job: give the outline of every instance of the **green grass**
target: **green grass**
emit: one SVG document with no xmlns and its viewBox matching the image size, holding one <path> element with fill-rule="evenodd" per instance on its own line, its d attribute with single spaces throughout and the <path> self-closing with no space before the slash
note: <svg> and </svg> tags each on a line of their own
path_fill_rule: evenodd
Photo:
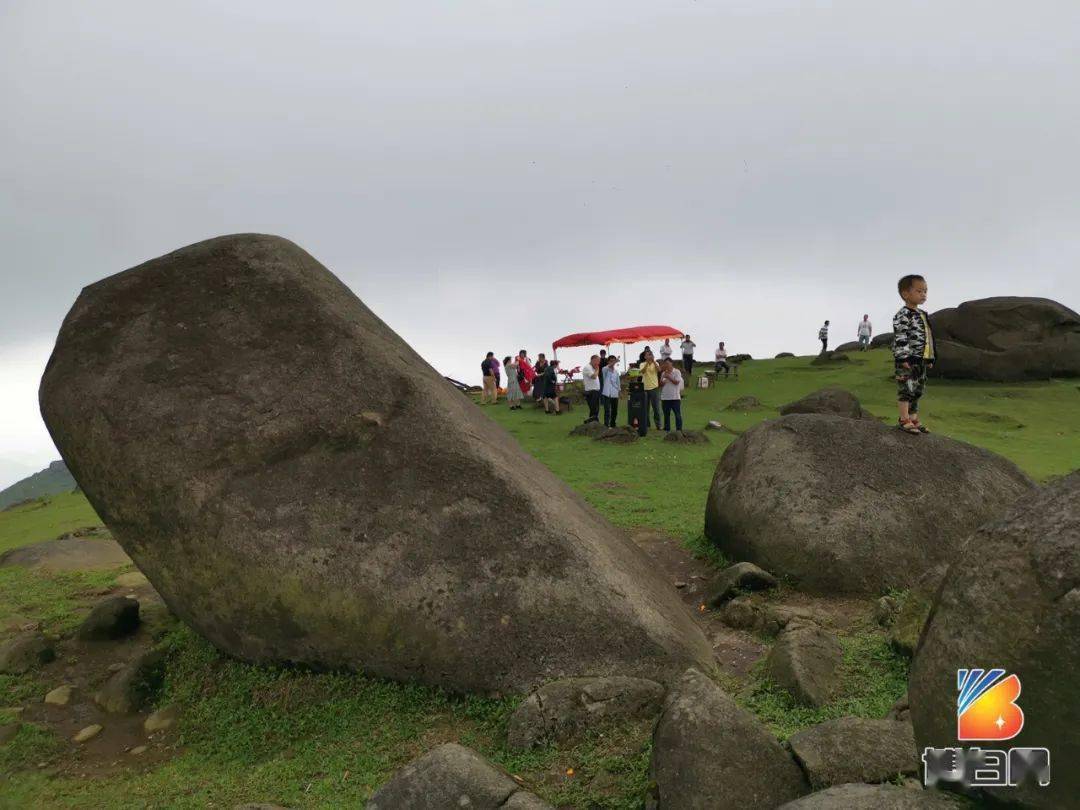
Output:
<svg viewBox="0 0 1080 810">
<path fill-rule="evenodd" d="M 166 637 L 171 653 L 159 704 L 174 703 L 181 708 L 176 755 L 163 764 L 98 778 L 46 775 L 35 764 L 62 756 L 64 743 L 38 728 L 22 729 L 15 740 L 0 748 L 0 807 L 227 807 L 240 802 L 265 801 L 298 807 L 358 806 L 396 767 L 443 741 L 460 741 L 525 779 L 527 785 L 555 806 L 640 808 L 648 782 L 649 729 L 637 724 L 612 725 L 573 746 L 547 746 L 522 755 L 504 746 L 507 720 L 517 701 L 451 696 L 439 690 L 340 673 L 316 673 L 285 667 L 254 667 L 228 659 L 187 629 L 178 628 Z M 549 417 L 532 410 L 511 413 L 504 406 L 484 408 L 531 452 L 612 521 L 627 528 L 645 527 L 671 533 L 696 554 L 722 566 L 726 562 L 703 536 L 704 503 L 716 464 L 733 435 L 709 431 L 709 445 L 670 445 L 653 435 L 630 446 L 612 446 L 566 435 L 585 415 Z M 936 431 L 998 451 L 1040 480 L 1069 471 L 1080 456 L 1080 393 L 1072 382 L 995 385 L 930 381 L 923 417 Z M 777 407 L 825 385 L 840 385 L 855 393 L 873 413 L 892 419 L 894 404 L 888 351 L 857 355 L 845 366 L 816 369 L 804 358 L 746 363 L 740 380 L 723 382 L 709 390 L 692 389 L 684 405 L 686 428 L 700 428 L 715 418 L 739 432 L 777 414 Z M 904 690 L 908 663 L 889 648 L 884 632 L 866 622 L 843 636 L 844 660 L 840 691 L 832 702 L 818 711 L 800 707 L 756 671 L 748 681 L 726 683 L 738 700 L 784 738 L 809 725 L 844 714 L 881 717 Z M 46 575 L 14 568 L 0 570 L 0 615 L 19 613 L 42 621 L 50 632 L 69 632 L 89 598 L 117 573 Z M 99 524 L 82 495 L 74 494 L 0 513 L 0 550 L 40 541 L 81 526 Z M 43 685 L 30 676 L 0 678 L 0 707 L 39 698 Z M 765 407 L 746 413 L 725 412 L 724 405 L 742 394 L 758 396 Z"/>
<path fill-rule="evenodd" d="M 11 549 L 54 538 L 62 534 L 84 527 L 103 525 L 82 492 L 71 492 L 43 498 L 21 505 L 0 511 L 0 553 Z"/>
<path fill-rule="evenodd" d="M 832 719 L 845 716 L 882 718 L 907 688 L 908 662 L 891 649 L 885 636 L 880 630 L 865 626 L 840 637 L 843 653 L 839 691 L 832 701 L 820 708 L 811 708 L 800 705 L 785 691 L 769 681 L 762 674 L 763 660 L 756 665 L 755 676 L 748 686 L 736 692 L 736 699 L 770 726 L 782 740 L 802 729 Z"/>
</svg>

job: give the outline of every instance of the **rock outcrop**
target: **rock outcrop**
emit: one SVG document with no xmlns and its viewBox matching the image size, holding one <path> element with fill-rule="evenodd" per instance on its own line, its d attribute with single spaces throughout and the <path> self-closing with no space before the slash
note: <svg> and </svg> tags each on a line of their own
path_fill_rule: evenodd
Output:
<svg viewBox="0 0 1080 810">
<path fill-rule="evenodd" d="M 774 808 L 807 792 L 808 785 L 798 766 L 769 730 L 752 715 L 742 709 L 718 685 L 701 673 L 691 669 L 672 687 L 654 734 L 650 771 L 658 793 L 659 807 L 665 810 L 749 810 Z"/>
<path fill-rule="evenodd" d="M 875 417 L 863 408 L 857 398 L 849 392 L 843 389 L 835 387 L 826 387 L 811 393 L 800 399 L 782 406 L 779 410 L 781 416 L 796 413 L 805 413 L 828 414 L 858 419 L 874 419 Z"/>
<path fill-rule="evenodd" d="M 564 742 L 605 722 L 651 718 L 659 714 L 665 694 L 665 688 L 657 682 L 639 678 L 612 677 L 608 678 L 581 678 L 563 679 L 546 684 L 526 699 L 509 719 L 506 744 L 513 749 L 528 749 L 547 740 Z"/>
<path fill-rule="evenodd" d="M 446 743 L 435 748 L 398 770 L 388 782 L 376 791 L 366 806 L 367 810 L 446 810 L 452 808 L 468 808 L 472 810 L 552 810 L 550 806 L 519 786 L 510 775 L 498 768 L 471 749 L 455 743 Z"/>
<path fill-rule="evenodd" d="M 958 307 L 940 310 L 929 316 L 936 347 L 937 362 L 930 371 L 931 376 L 994 381 L 1016 381 L 1080 376 L 1080 315 L 1059 303 L 1045 298 L 998 297 L 965 302 Z"/>
<path fill-rule="evenodd" d="M 848 783 L 877 783 L 889 781 L 899 776 L 913 776 L 919 773 L 919 762 L 911 723 L 887 719 L 870 719 L 854 717 L 841 717 L 800 731 L 790 737 L 788 744 L 815 789 L 821 789 Z"/>
<path fill-rule="evenodd" d="M 42 412 L 52 437 L 89 501 L 174 613 L 223 650 L 250 662 L 293 662 L 482 692 L 527 692 L 552 677 L 623 675 L 669 680 L 690 665 L 711 666 L 712 650 L 686 609 L 637 548 L 440 376 L 330 272 L 292 242 L 272 236 L 238 234 L 192 245 L 86 287 L 65 320 L 39 389 Z M 507 515 L 515 515 L 518 532 L 507 531 Z"/>
<path fill-rule="evenodd" d="M 1076 472 L 1015 505 L 1001 518 L 976 530 L 949 569 L 922 634 L 911 671 L 909 687 L 910 709 L 918 747 L 949 747 L 958 745 L 957 670 L 1002 668 L 1001 682 L 1016 674 L 1022 690 L 1016 702 L 1022 712 L 1022 732 L 1000 745 L 989 742 L 982 747 L 1049 747 L 1054 763 L 1067 763 L 1052 770 L 1051 786 L 1043 788 L 1030 784 L 996 791 L 997 798 L 1044 808 L 1074 806 L 1080 794 L 1080 771 L 1066 764 L 1080 761 L 1080 702 L 1077 698 L 1077 673 L 1080 669 L 1080 472 Z M 1007 700 L 994 705 L 999 718 L 1013 724 Z"/>
<path fill-rule="evenodd" d="M 775 575 L 792 577 L 801 587 L 815 591 L 880 594 L 891 588 L 908 588 L 939 563 L 950 560 L 975 528 L 1003 513 L 1012 501 L 1035 490 L 1033 484 L 1013 463 L 991 452 L 935 434 L 914 437 L 872 420 L 857 420 L 828 415 L 794 414 L 758 424 L 736 439 L 724 452 L 713 480 L 706 508 L 705 532 L 730 559 L 752 561 Z"/>
</svg>

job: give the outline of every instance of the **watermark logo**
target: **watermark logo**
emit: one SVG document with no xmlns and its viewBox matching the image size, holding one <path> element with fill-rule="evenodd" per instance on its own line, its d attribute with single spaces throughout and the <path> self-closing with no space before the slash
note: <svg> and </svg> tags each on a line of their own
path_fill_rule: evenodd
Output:
<svg viewBox="0 0 1080 810">
<path fill-rule="evenodd" d="M 961 741 L 1000 741 L 1012 739 L 1020 733 L 1024 724 L 1024 713 L 1016 703 L 1021 691 L 1020 678 L 1015 674 L 1006 675 L 1005 669 L 960 669 L 957 673 L 957 738 Z"/>
<path fill-rule="evenodd" d="M 1042 787 L 1050 785 L 1050 751 L 1046 748 L 1013 747 L 1007 750 L 956 747 L 940 748 L 927 747 L 922 754 L 925 786 L 931 787 L 940 782 L 960 783 L 968 787 L 1015 787 L 1030 780 Z M 1017 702 L 1021 692 L 1020 678 L 1000 668 L 974 669 L 957 670 L 957 738 L 961 741 L 1004 741 L 1016 737 L 1024 727 L 1025 717 Z"/>
</svg>

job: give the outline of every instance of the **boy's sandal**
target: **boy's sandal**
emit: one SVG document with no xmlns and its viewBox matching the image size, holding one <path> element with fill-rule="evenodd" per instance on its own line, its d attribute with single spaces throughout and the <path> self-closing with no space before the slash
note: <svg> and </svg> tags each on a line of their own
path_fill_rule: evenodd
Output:
<svg viewBox="0 0 1080 810">
<path fill-rule="evenodd" d="M 898 422 L 898 428 L 902 431 L 912 434 L 917 435 L 921 432 L 917 424 L 910 420 L 902 421 L 904 420 Z"/>
<path fill-rule="evenodd" d="M 927 434 L 931 432 L 918 420 L 912 420 L 914 424 L 920 433 Z"/>
</svg>

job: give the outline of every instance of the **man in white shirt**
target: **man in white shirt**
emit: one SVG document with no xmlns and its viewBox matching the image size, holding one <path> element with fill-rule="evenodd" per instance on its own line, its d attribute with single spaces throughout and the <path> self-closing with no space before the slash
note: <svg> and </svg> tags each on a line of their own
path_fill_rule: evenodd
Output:
<svg viewBox="0 0 1080 810">
<path fill-rule="evenodd" d="M 863 318 L 859 323 L 857 329 L 857 337 L 861 352 L 869 349 L 872 335 L 872 325 L 868 318 L 868 314 L 864 314 Z"/>
<path fill-rule="evenodd" d="M 683 360 L 683 367 L 686 379 L 692 379 L 692 370 L 694 361 L 693 352 L 696 345 L 690 338 L 690 334 L 686 334 L 680 347 L 682 352 Z"/>
<path fill-rule="evenodd" d="M 722 368 L 726 378 L 730 373 L 730 369 L 727 362 L 727 355 L 725 347 L 725 343 L 721 341 L 718 346 L 715 352 L 715 372 L 718 376 Z"/>
<path fill-rule="evenodd" d="M 661 379 L 661 402 L 664 419 L 664 432 L 670 432 L 670 422 L 672 413 L 674 413 L 676 422 L 676 430 L 682 431 L 683 425 L 681 410 L 681 398 L 683 387 L 683 376 L 669 358 L 662 363 Z"/>
<path fill-rule="evenodd" d="M 600 390 L 601 386 L 600 375 L 600 359 L 598 355 L 592 355 L 588 363 L 583 369 L 583 378 L 584 394 L 589 410 L 589 417 L 584 421 L 589 422 L 597 422 L 600 404 Z"/>
<path fill-rule="evenodd" d="M 664 344 L 660 347 L 659 351 L 661 362 L 671 358 L 673 351 L 670 343 L 670 339 L 665 339 Z"/>
</svg>

